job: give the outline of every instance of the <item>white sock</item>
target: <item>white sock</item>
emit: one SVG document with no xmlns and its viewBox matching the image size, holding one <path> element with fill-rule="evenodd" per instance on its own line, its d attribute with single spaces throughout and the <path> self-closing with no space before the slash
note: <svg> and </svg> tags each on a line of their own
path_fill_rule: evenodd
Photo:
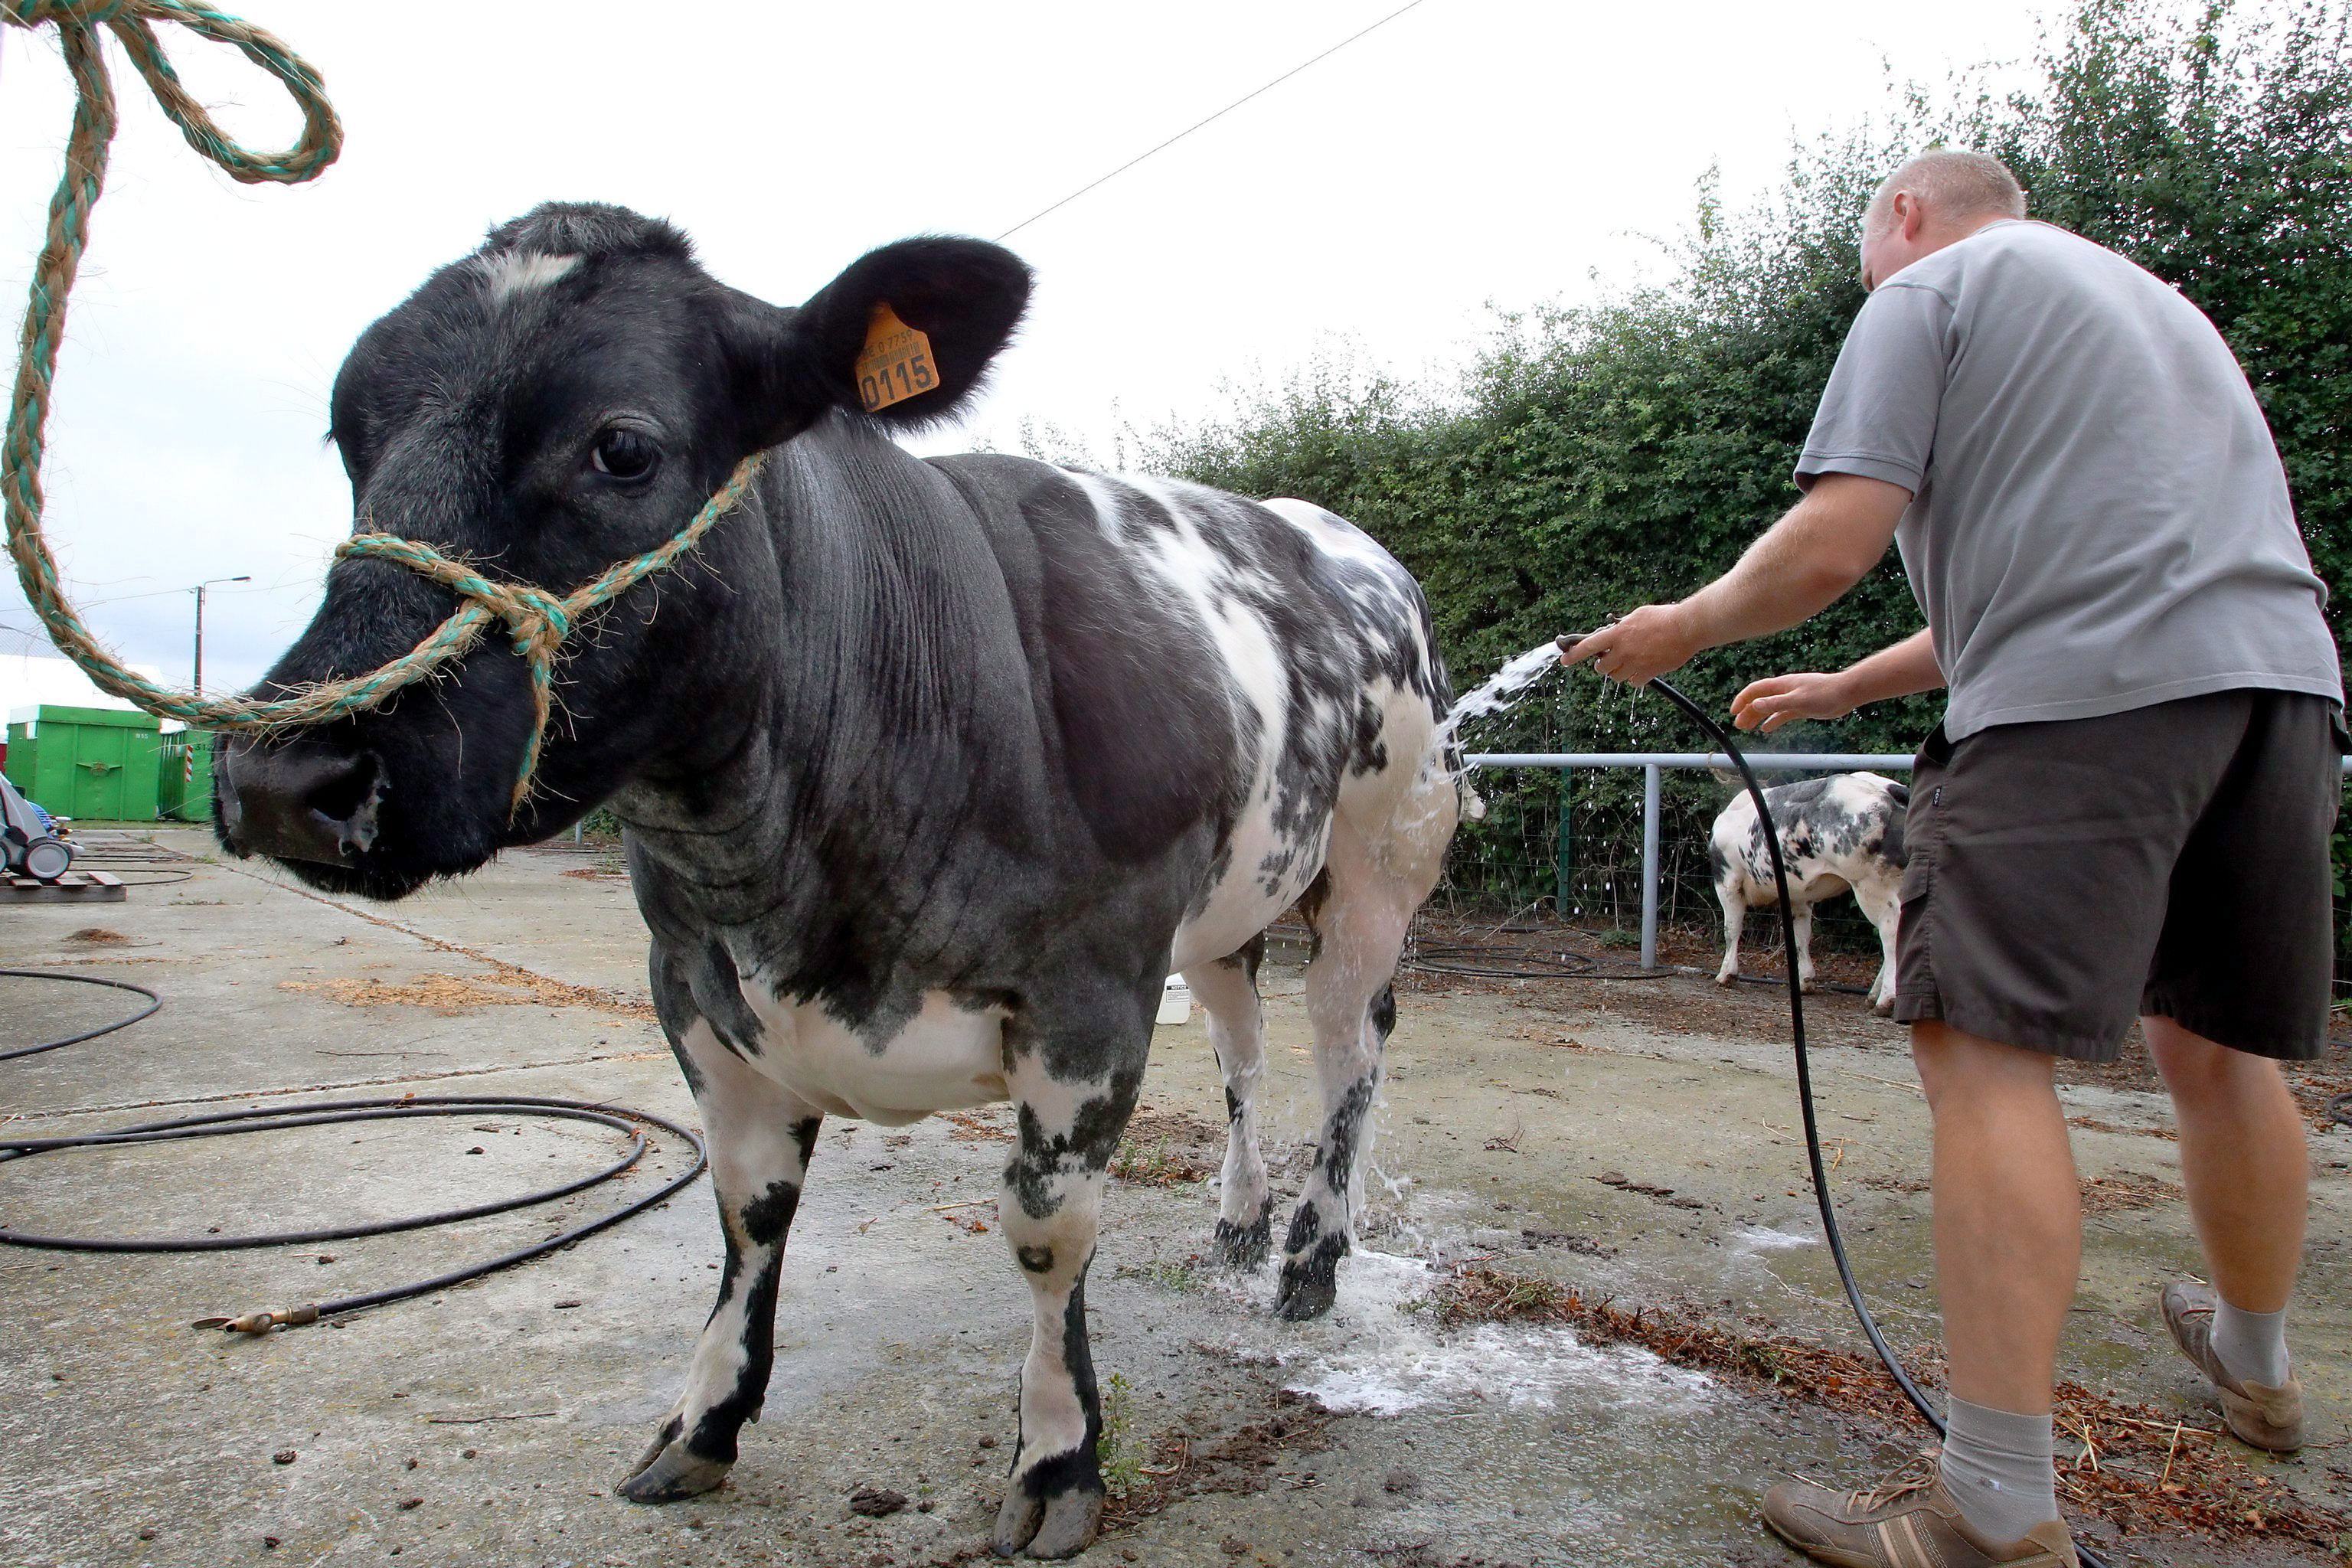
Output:
<svg viewBox="0 0 2352 1568">
<path fill-rule="evenodd" d="M 2213 1352 L 2225 1369 L 2242 1384 L 2259 1384 L 2267 1387 L 2279 1387 L 2290 1379 L 2289 1361 L 2284 1332 L 2284 1310 L 2267 1313 L 2244 1311 L 2217 1299 L 2210 1340 Z"/>
<path fill-rule="evenodd" d="M 1948 1399 L 1940 1470 L 1945 1488 L 1953 1496 L 1969 1525 L 1989 1542 L 2001 1544 L 2016 1542 L 2036 1526 L 2059 1518 L 2054 1491 L 2053 1418 L 2048 1415 L 2030 1415 L 1989 1409 L 1955 1397 Z"/>
</svg>

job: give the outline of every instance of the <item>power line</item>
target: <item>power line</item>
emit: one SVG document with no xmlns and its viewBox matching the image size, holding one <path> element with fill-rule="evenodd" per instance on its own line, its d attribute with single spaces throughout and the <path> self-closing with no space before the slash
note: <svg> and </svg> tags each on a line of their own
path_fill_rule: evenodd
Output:
<svg viewBox="0 0 2352 1568">
<path fill-rule="evenodd" d="M 994 237 L 999 242 L 1076 200 L 1332 55 L 1424 3 L 1424 0 L 1410 0 L 1404 5 L 1169 138 Z"/>
<path fill-rule="evenodd" d="M 194 592 L 194 584 L 182 587 L 161 589 L 83 601 L 75 607 L 83 610 L 126 602 Z M 305 584 L 278 583 L 263 584 L 247 588 L 225 587 L 215 590 L 215 596 L 226 596 L 230 595 L 280 592 Z M 4 613 L 15 613 L 26 606 L 9 605 Z"/>
</svg>

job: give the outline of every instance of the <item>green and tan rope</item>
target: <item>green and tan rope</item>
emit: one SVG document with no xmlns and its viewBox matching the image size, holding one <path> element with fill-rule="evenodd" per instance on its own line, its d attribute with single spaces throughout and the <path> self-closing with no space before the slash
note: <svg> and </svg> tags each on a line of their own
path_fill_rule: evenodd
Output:
<svg viewBox="0 0 2352 1568">
<path fill-rule="evenodd" d="M 745 458 L 683 530 L 655 550 L 614 566 L 574 592 L 559 596 L 528 584 L 498 582 L 423 543 L 368 531 L 339 545 L 337 558 L 387 561 L 416 572 L 457 594 L 461 606 L 408 653 L 365 675 L 304 687 L 278 699 L 211 698 L 163 686 L 133 672 L 95 638 L 66 599 L 54 557 L 42 532 L 45 436 L 68 301 L 88 239 L 90 214 L 101 194 L 117 115 L 99 30 L 112 32 L 167 115 L 195 151 L 240 182 L 297 184 L 314 178 L 339 156 L 343 133 L 317 72 L 273 36 L 241 20 L 190 0 L 0 0 L 0 26 L 56 27 L 77 96 L 62 176 L 51 201 L 47 237 L 36 260 L 0 458 L 0 495 L 8 550 L 26 598 L 57 647 L 103 689 L 148 712 L 205 730 L 265 733 L 377 709 L 403 689 L 465 657 L 495 621 L 529 666 L 537 719 L 510 799 L 517 810 L 530 793 L 553 703 L 556 662 L 562 645 L 586 616 L 646 577 L 673 566 L 740 500 L 759 468 L 759 454 Z M 161 47 L 153 24 L 175 23 L 203 38 L 234 46 L 285 86 L 304 117 L 299 142 L 281 153 L 256 153 L 227 136 L 184 89 Z"/>
</svg>

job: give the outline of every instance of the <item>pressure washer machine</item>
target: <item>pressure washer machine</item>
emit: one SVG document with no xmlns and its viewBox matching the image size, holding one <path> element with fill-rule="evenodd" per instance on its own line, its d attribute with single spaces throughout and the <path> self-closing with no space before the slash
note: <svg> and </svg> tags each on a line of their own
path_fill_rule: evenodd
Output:
<svg viewBox="0 0 2352 1568">
<path fill-rule="evenodd" d="M 9 874 L 54 883 L 69 869 L 76 853 L 74 846 L 59 834 L 50 814 L 21 794 L 4 775 L 0 775 L 0 861 Z"/>
</svg>

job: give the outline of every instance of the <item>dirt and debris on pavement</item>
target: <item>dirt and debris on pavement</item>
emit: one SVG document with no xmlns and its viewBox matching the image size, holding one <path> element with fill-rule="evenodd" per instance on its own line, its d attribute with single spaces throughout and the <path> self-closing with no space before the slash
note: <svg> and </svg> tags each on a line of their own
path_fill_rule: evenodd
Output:
<svg viewBox="0 0 2352 1568">
<path fill-rule="evenodd" d="M 2055 1418 L 2061 1441 L 2059 1489 L 2066 1502 L 2093 1511 L 2130 1539 L 2188 1534 L 2234 1542 L 2282 1542 L 2339 1553 L 2352 1547 L 2352 1511 L 2298 1497 L 2239 1456 L 2251 1452 L 2227 1440 L 2216 1416 L 2199 1426 L 2144 1405 L 2127 1405 L 2069 1381 L 2058 1389 Z M 1898 1429 L 1912 1418 L 1912 1407 L 1874 1358 L 1794 1336 L 1720 1323 L 1685 1302 L 1622 1306 L 1612 1300 L 1589 1298 L 1570 1287 L 1481 1266 L 1465 1266 L 1445 1279 L 1435 1298 L 1440 1320 L 1449 1324 L 1540 1321 L 1568 1325 L 1588 1342 L 1638 1344 L 1668 1362 Z M 1940 1391 L 1941 1358 L 1930 1343 L 1897 1346 L 1907 1369 L 1925 1388 Z"/>
</svg>

